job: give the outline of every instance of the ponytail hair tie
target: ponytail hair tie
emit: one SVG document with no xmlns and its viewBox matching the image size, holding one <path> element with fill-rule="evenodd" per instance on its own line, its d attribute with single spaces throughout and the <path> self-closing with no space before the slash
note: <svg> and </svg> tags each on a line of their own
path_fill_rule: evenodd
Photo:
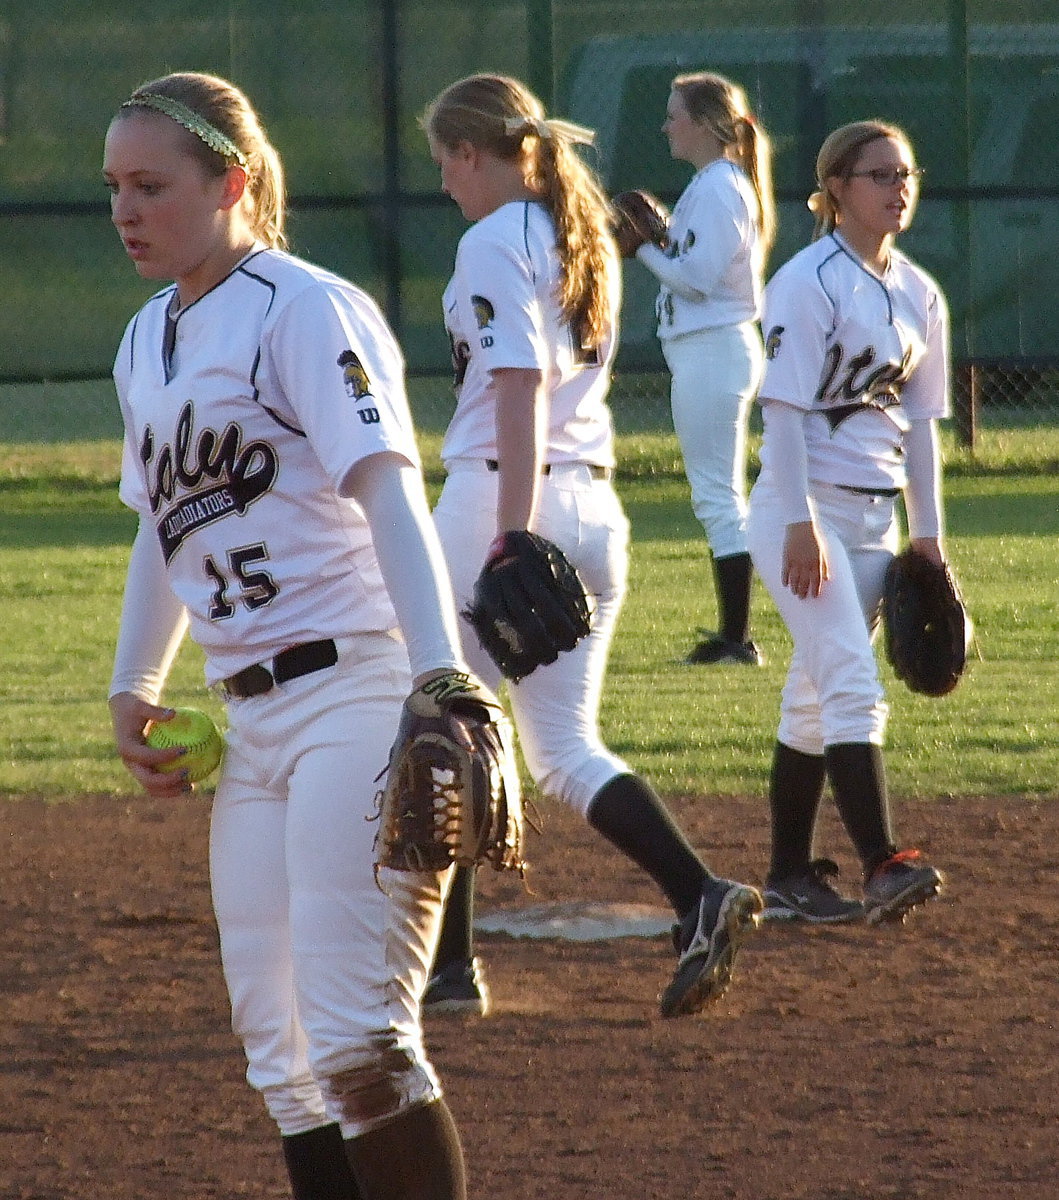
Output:
<svg viewBox="0 0 1059 1200">
<path fill-rule="evenodd" d="M 505 118 L 504 131 L 508 136 L 534 134 L 544 141 L 556 138 L 575 144 L 593 145 L 595 141 L 595 131 L 561 119 L 546 119 L 529 116 L 518 116 Z"/>
<path fill-rule="evenodd" d="M 562 119 L 550 119 L 545 122 L 546 127 L 550 130 L 553 135 L 573 144 L 591 146 L 595 144 L 596 134 L 593 130 Z"/>
</svg>

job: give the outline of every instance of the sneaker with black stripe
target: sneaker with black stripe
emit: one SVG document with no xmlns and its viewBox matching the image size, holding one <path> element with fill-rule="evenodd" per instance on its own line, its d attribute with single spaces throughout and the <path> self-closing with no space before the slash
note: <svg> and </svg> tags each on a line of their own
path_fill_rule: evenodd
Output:
<svg viewBox="0 0 1059 1200">
<path fill-rule="evenodd" d="M 756 888 L 729 880 L 715 880 L 708 885 L 698 903 L 673 929 L 674 945 L 679 957 L 675 974 L 659 1000 L 662 1017 L 674 1017 L 696 1013 L 721 997 L 730 985 L 735 957 L 743 942 L 760 924 L 763 900 Z"/>
<path fill-rule="evenodd" d="M 767 881 L 763 894 L 765 903 L 763 918 L 767 921 L 801 921 L 813 924 L 830 924 L 847 923 L 860 920 L 864 917 L 864 907 L 860 901 L 841 895 L 827 880 L 839 875 L 838 865 L 829 859 L 823 858 L 812 861 L 803 873 Z"/>
</svg>

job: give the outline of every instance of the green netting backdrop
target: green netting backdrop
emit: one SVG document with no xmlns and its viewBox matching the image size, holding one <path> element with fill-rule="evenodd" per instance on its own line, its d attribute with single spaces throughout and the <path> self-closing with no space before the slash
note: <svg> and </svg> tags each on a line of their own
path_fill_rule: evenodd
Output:
<svg viewBox="0 0 1059 1200">
<path fill-rule="evenodd" d="M 773 267 L 806 242 L 811 222 L 805 206 L 817 147 L 830 127 L 863 116 L 882 116 L 906 127 L 927 172 L 918 216 L 903 244 L 944 284 L 954 309 L 955 359 L 990 371 L 987 401 L 1055 421 L 1059 332 L 1059 0 L 893 0 L 885 5 L 817 0 L 608 1 L 346 0 L 63 2 L 4 0 L 0 10 L 0 384 L 103 377 L 125 321 L 154 286 L 136 278 L 111 226 L 100 171 L 101 141 L 112 113 L 135 85 L 172 69 L 193 68 L 225 74 L 249 91 L 284 159 L 293 203 L 293 250 L 348 275 L 379 298 L 401 338 L 412 373 L 445 373 L 449 354 L 440 319 L 440 296 L 463 221 L 440 191 L 417 118 L 428 100 L 454 78 L 482 69 L 522 76 L 561 114 L 598 129 L 592 159 L 609 187 L 644 186 L 673 201 L 690 177 L 686 164 L 672 162 L 659 129 L 673 73 L 698 68 L 717 70 L 742 82 L 775 142 L 781 228 Z M 652 316 L 655 282 L 636 262 L 628 266 L 620 369 L 629 372 L 661 372 Z"/>
</svg>

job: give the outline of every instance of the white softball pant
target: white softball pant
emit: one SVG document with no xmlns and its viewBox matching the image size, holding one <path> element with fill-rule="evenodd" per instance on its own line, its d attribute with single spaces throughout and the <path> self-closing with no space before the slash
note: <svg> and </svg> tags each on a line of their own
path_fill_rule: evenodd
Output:
<svg viewBox="0 0 1059 1200">
<path fill-rule="evenodd" d="M 701 330 L 660 342 L 671 376 L 671 405 L 674 427 L 682 452 L 694 513 L 702 525 L 715 559 L 747 552 L 746 454 L 749 412 L 760 381 L 763 364 L 761 335 L 755 322 Z"/>
<path fill-rule="evenodd" d="M 888 714 L 872 644 L 877 628 L 885 571 L 898 545 L 899 529 L 894 498 L 856 494 L 831 486 L 811 485 L 818 526 L 830 566 L 830 577 L 817 597 L 801 599 L 782 583 L 782 555 L 786 524 L 785 508 L 765 471 L 750 493 L 748 534 L 753 564 L 793 636 L 794 650 L 782 696 L 778 740 L 803 754 L 820 755 L 826 746 L 851 743 L 883 743 Z"/>
<path fill-rule="evenodd" d="M 628 570 L 629 523 L 610 481 L 594 478 L 583 464 L 555 465 L 543 479 L 535 532 L 559 545 L 577 569 L 595 604 L 591 633 L 572 651 L 561 653 L 555 663 L 539 668 L 517 684 L 508 684 L 509 703 L 528 771 L 544 794 L 561 800 L 584 816 L 592 799 L 607 782 L 631 769 L 603 745 L 598 728 L 598 715 L 609 649 L 624 596 Z M 433 513 L 460 610 L 472 599 L 473 587 L 496 533 L 498 474 L 489 471 L 483 459 L 449 462 L 449 475 Z M 491 687 L 498 688 L 502 677 L 465 621 L 461 621 L 462 646 L 470 668 Z"/>
<path fill-rule="evenodd" d="M 292 680 L 260 696 L 228 701 L 228 746 L 213 808 L 210 849 L 211 882 L 234 1029 L 246 1049 L 249 1083 L 261 1091 L 282 1135 L 299 1134 L 329 1121 L 339 1121 L 344 1137 L 355 1137 L 387 1122 L 407 1108 L 442 1095 L 424 1048 L 418 1009 L 439 930 L 444 876 L 383 871 L 377 884 L 373 867 L 375 797 L 410 681 L 405 645 L 388 634 L 361 634 L 338 640 L 338 665 Z"/>
</svg>

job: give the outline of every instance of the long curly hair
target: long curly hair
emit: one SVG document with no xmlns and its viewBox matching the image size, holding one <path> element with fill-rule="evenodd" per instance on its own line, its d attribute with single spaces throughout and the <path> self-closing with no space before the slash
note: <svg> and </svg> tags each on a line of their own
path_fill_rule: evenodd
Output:
<svg viewBox="0 0 1059 1200">
<path fill-rule="evenodd" d="M 451 151 L 464 141 L 503 160 L 526 159 L 526 183 L 540 198 L 554 220 L 561 273 L 559 304 L 563 315 L 585 348 L 597 348 L 609 333 L 613 318 L 610 301 L 611 285 L 620 269 L 610 229 L 609 205 L 604 191 L 593 171 L 580 159 L 561 122 L 548 122 L 541 101 L 518 80 L 495 74 L 476 74 L 451 84 L 427 108 L 420 122 L 431 139 Z"/>
</svg>

